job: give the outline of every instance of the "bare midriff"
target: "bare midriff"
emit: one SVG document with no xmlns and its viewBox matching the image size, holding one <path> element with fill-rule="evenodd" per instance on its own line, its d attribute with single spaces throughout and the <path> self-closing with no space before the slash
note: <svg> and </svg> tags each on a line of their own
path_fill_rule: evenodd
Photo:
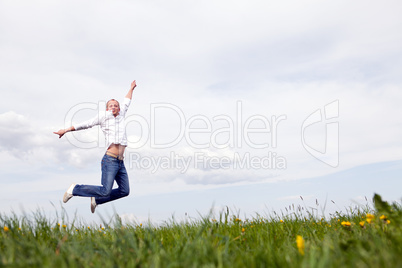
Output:
<svg viewBox="0 0 402 268">
<path fill-rule="evenodd" d="M 107 150 L 108 151 L 111 153 L 112 153 L 119 156 L 124 156 L 124 153 L 126 146 L 125 146 L 118 144 L 111 144 Z"/>
</svg>

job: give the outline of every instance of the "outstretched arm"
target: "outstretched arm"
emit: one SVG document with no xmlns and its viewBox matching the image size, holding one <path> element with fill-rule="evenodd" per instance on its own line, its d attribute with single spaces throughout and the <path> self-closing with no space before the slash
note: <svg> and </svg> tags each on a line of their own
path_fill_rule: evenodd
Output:
<svg viewBox="0 0 402 268">
<path fill-rule="evenodd" d="M 127 98 L 131 100 L 132 98 L 132 94 L 134 90 L 134 89 L 136 86 L 136 81 L 134 80 L 131 84 L 130 89 L 127 94 L 126 97 Z"/>
<path fill-rule="evenodd" d="M 75 130 L 74 126 L 72 126 L 66 129 L 60 129 L 60 130 L 56 132 L 52 132 L 55 134 L 59 135 L 59 139 L 60 138 L 66 133 L 71 131 L 75 131 Z"/>
</svg>

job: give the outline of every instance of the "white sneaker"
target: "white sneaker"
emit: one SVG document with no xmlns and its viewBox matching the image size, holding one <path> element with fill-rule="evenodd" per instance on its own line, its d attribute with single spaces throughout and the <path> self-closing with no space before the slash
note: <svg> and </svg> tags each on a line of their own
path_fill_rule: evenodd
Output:
<svg viewBox="0 0 402 268">
<path fill-rule="evenodd" d="M 66 203 L 73 197 L 73 193 L 72 195 L 73 190 L 76 185 L 77 184 L 74 184 L 70 185 L 70 186 L 64 194 L 63 198 L 63 202 Z"/>
<path fill-rule="evenodd" d="M 97 205 L 95 198 L 96 197 L 91 197 L 91 212 L 94 213 Z"/>
</svg>

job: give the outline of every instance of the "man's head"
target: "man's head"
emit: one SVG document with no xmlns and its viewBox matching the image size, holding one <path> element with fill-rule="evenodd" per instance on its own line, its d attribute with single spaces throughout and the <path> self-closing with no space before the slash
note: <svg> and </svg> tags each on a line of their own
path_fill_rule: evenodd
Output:
<svg viewBox="0 0 402 268">
<path fill-rule="evenodd" d="M 120 110 L 120 106 L 118 101 L 114 99 L 112 99 L 108 101 L 106 105 L 106 109 L 107 111 L 111 111 L 114 116 L 117 116 L 118 115 Z"/>
</svg>

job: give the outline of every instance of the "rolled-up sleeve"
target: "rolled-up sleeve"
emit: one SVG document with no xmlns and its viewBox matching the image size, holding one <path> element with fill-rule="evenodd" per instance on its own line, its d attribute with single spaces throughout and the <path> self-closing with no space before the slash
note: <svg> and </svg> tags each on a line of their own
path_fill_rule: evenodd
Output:
<svg viewBox="0 0 402 268">
<path fill-rule="evenodd" d="M 83 122 L 76 124 L 73 125 L 74 129 L 78 131 L 79 130 L 81 130 L 91 128 L 96 125 L 100 125 L 101 120 L 100 119 L 100 115 L 97 115 L 97 116 L 93 118 Z"/>
<path fill-rule="evenodd" d="M 123 106 L 122 109 L 124 113 L 124 115 L 127 111 L 130 105 L 131 101 L 132 100 L 128 98 L 124 98 L 123 102 Z"/>
</svg>

